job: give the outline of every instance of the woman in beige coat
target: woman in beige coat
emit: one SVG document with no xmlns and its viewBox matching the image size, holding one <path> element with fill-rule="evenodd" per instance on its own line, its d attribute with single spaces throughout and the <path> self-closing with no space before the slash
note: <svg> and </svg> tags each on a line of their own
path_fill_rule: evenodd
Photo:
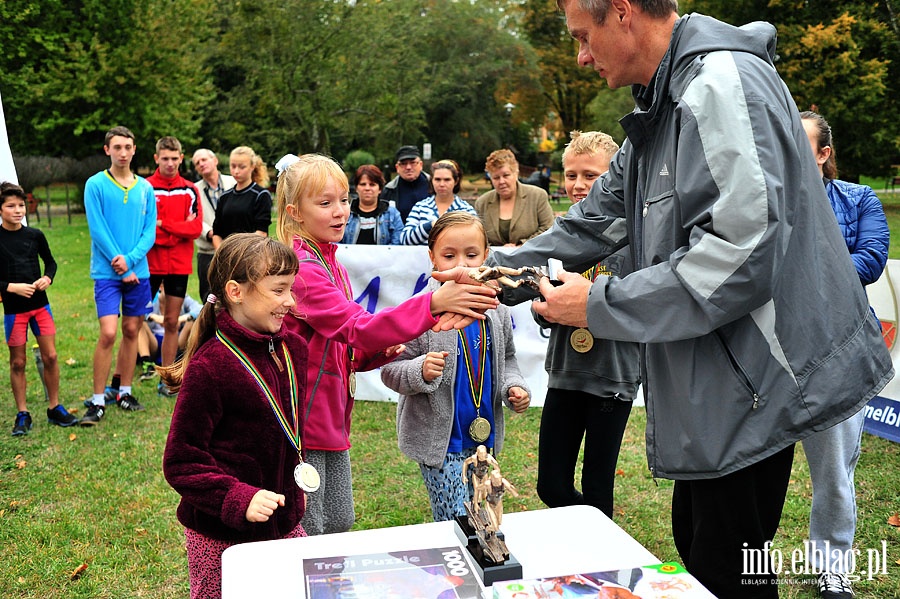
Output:
<svg viewBox="0 0 900 599">
<path fill-rule="evenodd" d="M 493 151 L 486 160 L 486 169 L 494 186 L 493 190 L 480 196 L 474 206 L 484 224 L 491 246 L 516 246 L 549 229 L 553 222 L 554 214 L 549 202 L 548 194 L 541 188 L 523 183 L 518 180 L 519 166 L 514 154 L 508 149 Z"/>
</svg>

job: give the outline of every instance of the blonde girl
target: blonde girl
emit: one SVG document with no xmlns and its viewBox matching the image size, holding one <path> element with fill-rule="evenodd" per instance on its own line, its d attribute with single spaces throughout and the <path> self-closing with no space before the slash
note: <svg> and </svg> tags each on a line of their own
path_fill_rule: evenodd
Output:
<svg viewBox="0 0 900 599">
<path fill-rule="evenodd" d="M 230 171 L 235 180 L 235 186 L 221 195 L 215 210 L 215 219 L 212 226 L 213 231 L 212 242 L 214 248 L 218 247 L 221 242 L 231 234 L 254 232 L 261 236 L 267 236 L 271 222 L 272 198 L 267 188 L 269 184 L 268 170 L 262 159 L 248 146 L 240 146 L 231 151 L 229 163 Z"/>
<path fill-rule="evenodd" d="M 216 598 L 221 596 L 221 552 L 236 543 L 306 536 L 300 523 L 304 512 L 304 489 L 294 479 L 299 468 L 303 425 L 299 418 L 306 385 L 307 343 L 299 336 L 282 328 L 285 317 L 295 303 L 291 290 L 298 267 L 296 255 L 275 240 L 251 234 L 236 234 L 223 241 L 211 261 L 209 282 L 211 292 L 195 323 L 183 359 L 160 371 L 164 382 L 179 392 L 164 453 L 163 468 L 167 482 L 182 496 L 176 515 L 184 527 L 192 598 Z"/>
<path fill-rule="evenodd" d="M 434 521 L 444 521 L 465 513 L 462 503 L 472 499 L 473 488 L 463 478 L 465 462 L 483 445 L 498 452 L 502 449 L 505 428 L 502 407 L 504 403 L 517 412 L 523 412 L 530 404 L 530 395 L 516 360 L 511 318 L 507 307 L 501 305 L 495 310 L 487 311 L 487 319 L 473 322 L 461 330 L 435 332 L 430 330 L 409 343 L 399 359 L 382 367 L 381 376 L 387 386 L 400 394 L 397 417 L 399 447 L 406 456 L 418 463 L 428 492 Z M 429 254 L 435 270 L 444 271 L 458 266 L 473 267 L 483 264 L 489 252 L 488 241 L 482 222 L 477 216 L 458 211 L 445 213 L 435 223 L 428 237 Z M 441 284 L 431 281 L 432 290 Z"/>
<path fill-rule="evenodd" d="M 355 390 L 355 372 L 375 368 L 393 360 L 403 348 L 402 343 L 439 324 L 438 316 L 447 311 L 482 319 L 482 311 L 497 306 L 494 292 L 475 285 L 459 285 L 415 296 L 397 306 L 372 314 L 354 302 L 348 272 L 335 258 L 336 244 L 341 241 L 349 215 L 348 180 L 340 166 L 331 159 L 321 155 L 309 154 L 301 157 L 286 156 L 275 165 L 279 172 L 276 194 L 278 238 L 293 249 L 299 259 L 300 270 L 292 288 L 298 303 L 287 321 L 288 328 L 300 332 L 308 341 L 310 350 L 307 373 L 306 424 L 304 442 L 309 462 L 318 470 L 322 480 L 320 490 L 311 496 L 302 525 L 309 534 L 340 532 L 350 528 L 355 518 L 349 457 L 351 413 Z"/>
</svg>

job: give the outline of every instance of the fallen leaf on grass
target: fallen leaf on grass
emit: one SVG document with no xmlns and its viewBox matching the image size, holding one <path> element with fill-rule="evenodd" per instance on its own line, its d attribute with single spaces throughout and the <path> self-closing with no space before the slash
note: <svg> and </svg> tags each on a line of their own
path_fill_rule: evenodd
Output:
<svg viewBox="0 0 900 599">
<path fill-rule="evenodd" d="M 889 525 L 896 527 L 900 527 L 900 515 L 897 514 L 899 513 L 896 513 L 889 517 L 887 521 Z"/>
<path fill-rule="evenodd" d="M 16 467 L 19 469 L 23 469 L 26 467 L 27 463 L 24 459 L 22 460 L 17 460 L 16 463 Z"/>
<path fill-rule="evenodd" d="M 146 535 L 147 533 L 146 529 L 144 528 L 139 527 L 135 529 L 135 533 L 139 535 Z"/>
<path fill-rule="evenodd" d="M 87 563 L 83 563 L 74 570 L 70 576 L 70 580 L 77 580 L 81 575 L 88 567 Z"/>
<path fill-rule="evenodd" d="M 80 314 L 76 312 L 71 315 L 73 318 L 77 318 L 80 317 Z"/>
<path fill-rule="evenodd" d="M 25 578 L 20 576 L 17 580 L 18 583 L 20 584 L 24 584 L 25 582 Z"/>
<path fill-rule="evenodd" d="M 617 469 L 615 473 L 618 476 L 623 476 L 625 475 L 625 471 L 622 469 Z"/>
<path fill-rule="evenodd" d="M 75 359 L 71 358 L 69 358 L 65 360 L 65 363 L 70 366 L 72 366 L 76 364 L 77 363 Z"/>
<path fill-rule="evenodd" d="M 74 433 L 70 433 L 68 438 L 69 438 L 70 441 L 74 441 L 77 437 L 78 436 Z"/>
</svg>

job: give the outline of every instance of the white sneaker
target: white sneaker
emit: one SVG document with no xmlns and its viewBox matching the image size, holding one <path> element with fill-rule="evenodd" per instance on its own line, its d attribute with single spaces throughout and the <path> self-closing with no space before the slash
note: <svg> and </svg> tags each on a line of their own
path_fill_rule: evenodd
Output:
<svg viewBox="0 0 900 599">
<path fill-rule="evenodd" d="M 822 599 L 853 599 L 854 595 L 852 589 L 849 579 L 843 573 L 838 573 L 824 572 L 819 576 L 818 581 L 819 594 Z"/>
</svg>

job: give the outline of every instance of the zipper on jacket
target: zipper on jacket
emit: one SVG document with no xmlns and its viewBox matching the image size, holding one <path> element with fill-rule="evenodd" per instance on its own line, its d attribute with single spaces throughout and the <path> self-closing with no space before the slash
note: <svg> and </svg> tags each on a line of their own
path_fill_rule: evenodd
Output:
<svg viewBox="0 0 900 599">
<path fill-rule="evenodd" d="M 758 408 L 760 397 L 745 370 L 742 368 L 729 347 L 722 338 L 720 333 L 716 330 L 716 336 L 725 351 L 734 372 L 750 392 L 753 401 L 752 408 L 754 410 Z"/>
<path fill-rule="evenodd" d="M 269 352 L 275 363 L 279 371 L 280 372 L 284 372 L 284 368 L 275 351 L 273 339 L 271 337 L 268 342 L 268 346 Z"/>
</svg>

